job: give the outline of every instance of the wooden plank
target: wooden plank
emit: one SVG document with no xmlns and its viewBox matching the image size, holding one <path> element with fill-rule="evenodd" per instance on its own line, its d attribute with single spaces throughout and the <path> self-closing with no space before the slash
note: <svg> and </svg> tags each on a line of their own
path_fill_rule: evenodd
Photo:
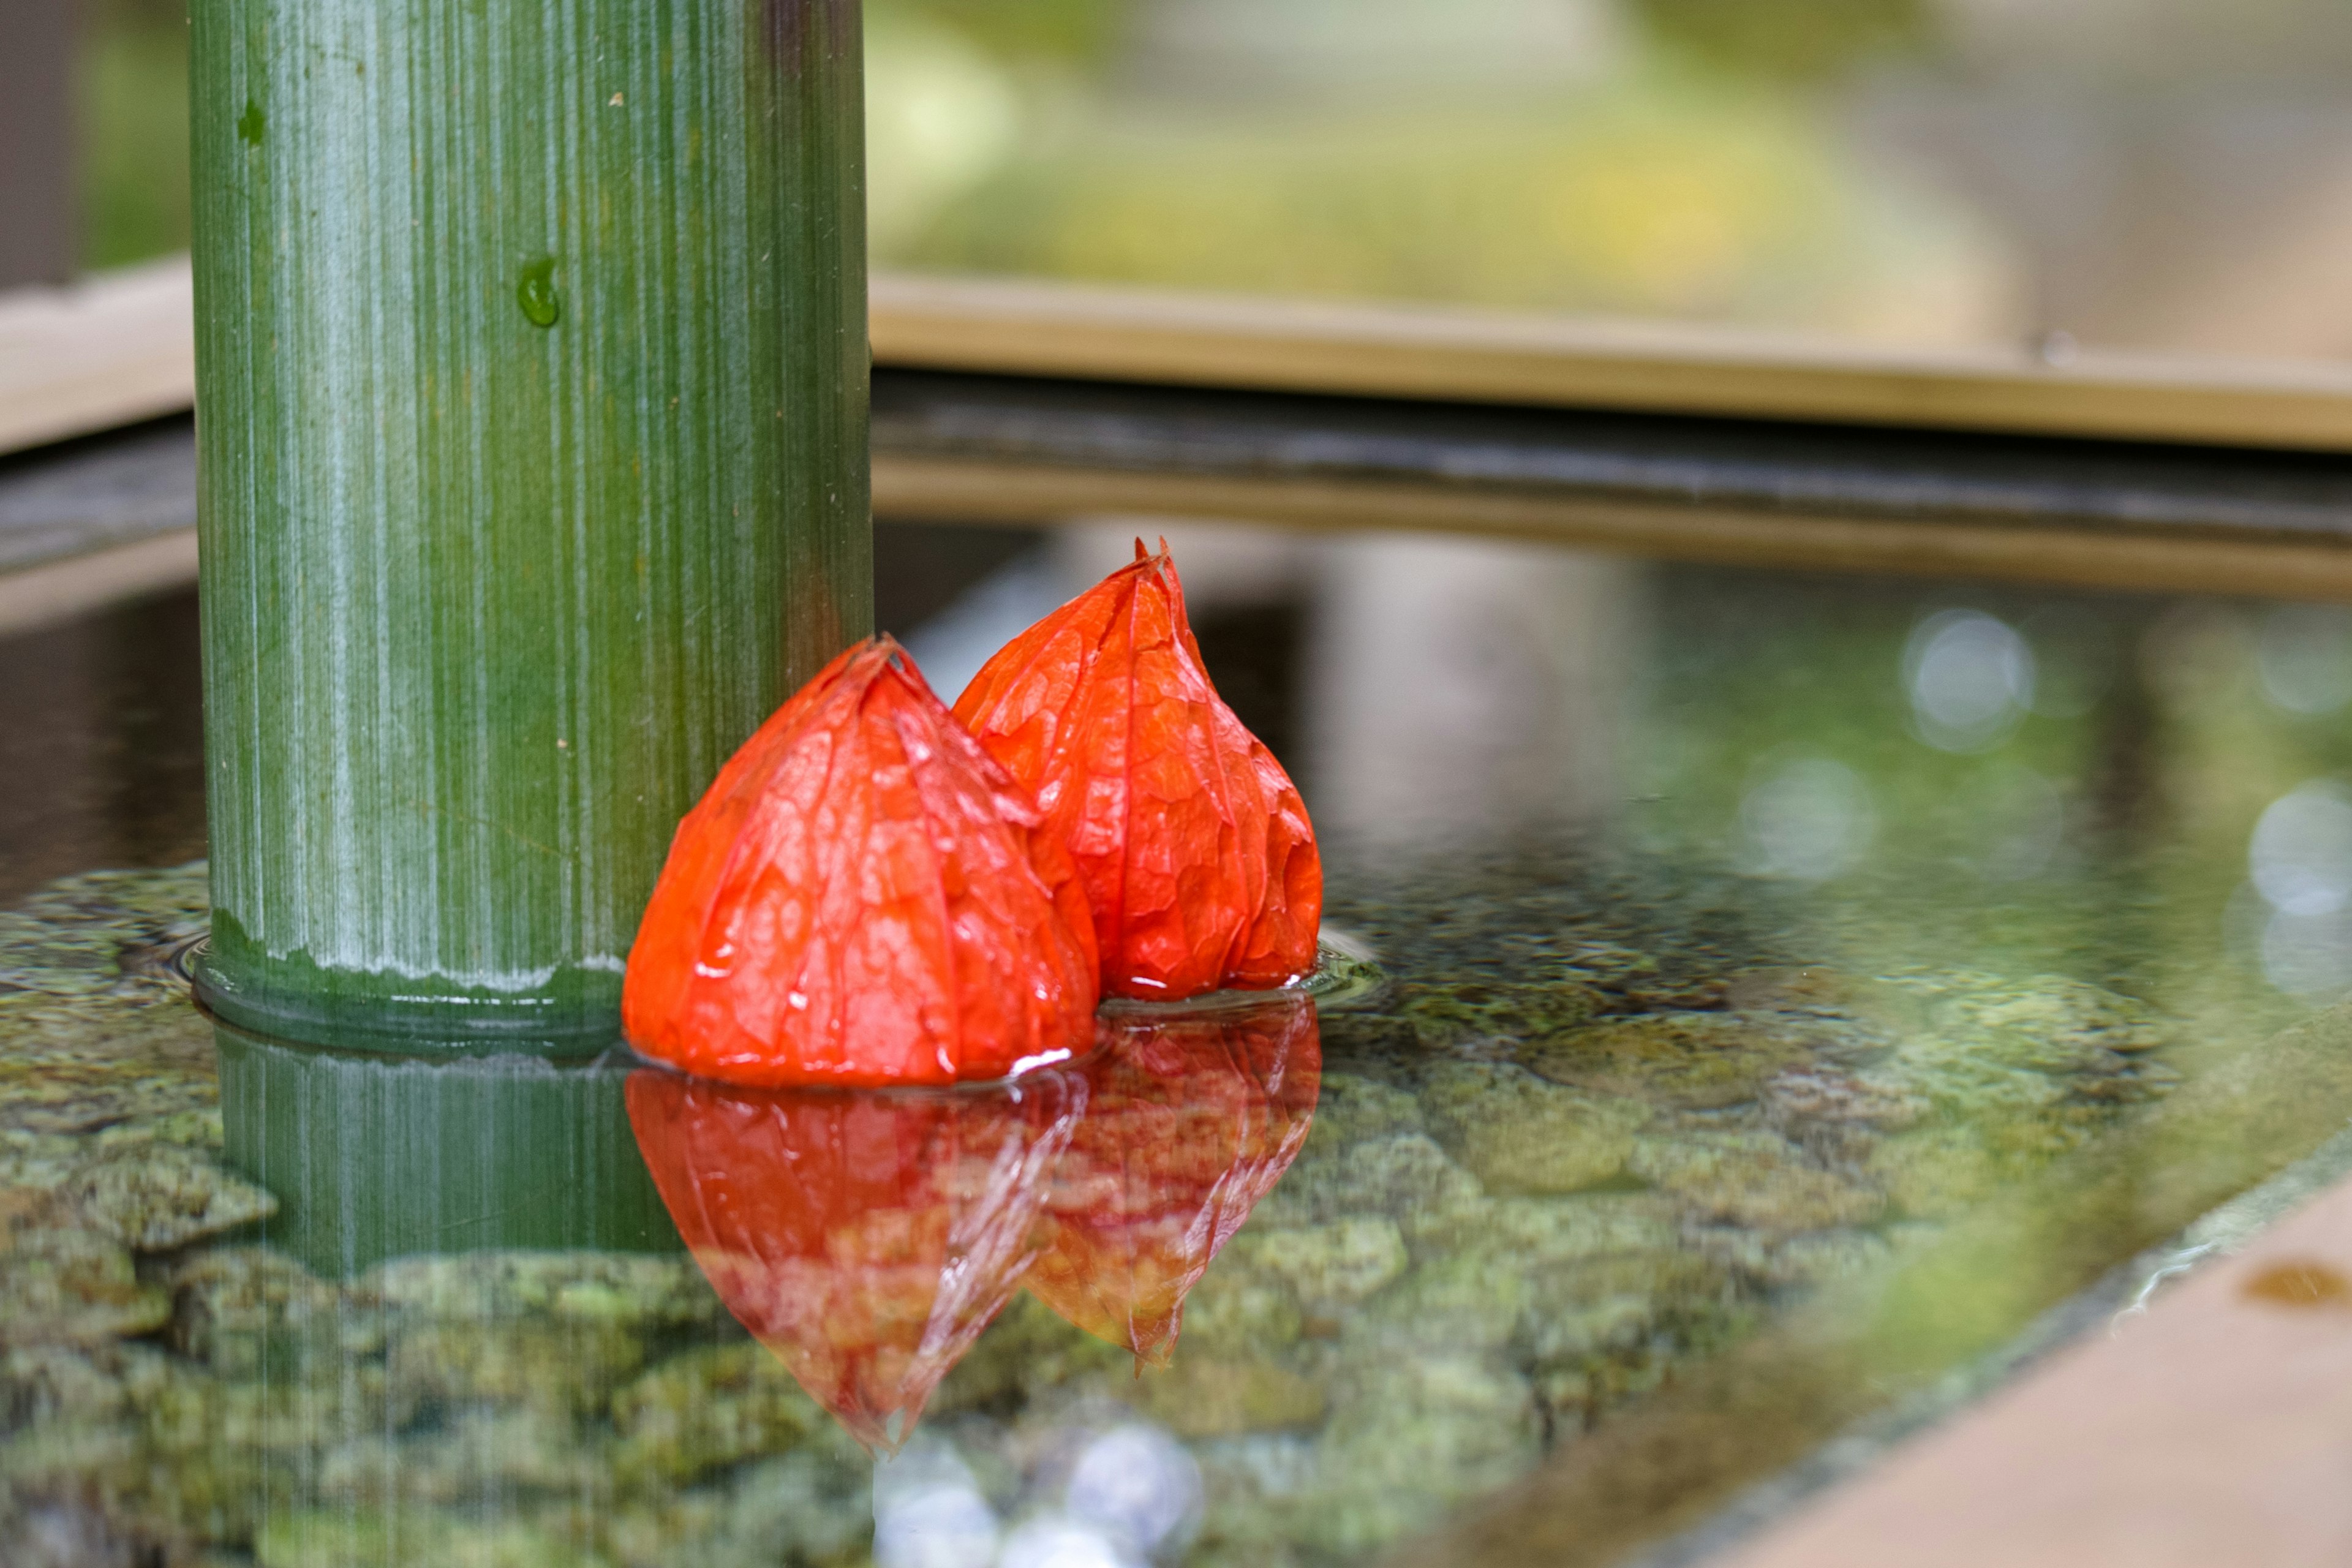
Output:
<svg viewBox="0 0 2352 1568">
<path fill-rule="evenodd" d="M 1249 503 L 1279 510 L 1335 483 L 1380 507 L 1395 496 L 1440 530 L 1494 514 L 1547 520 L 1529 530 L 1552 534 L 1586 528 L 1591 517 L 1642 517 L 1641 537 L 1669 546 L 1709 518 L 1737 517 L 1741 530 L 1777 538 L 1773 520 L 1843 519 L 1853 537 L 1911 553 L 1927 535 L 1998 539 L 2027 574 L 2040 575 L 2080 535 L 2165 546 L 2181 540 L 2321 547 L 2352 555 L 2352 461 L 2337 455 L 2038 439 L 1964 432 L 1888 431 L 1556 409 L 1509 409 L 1261 393 L 1097 384 L 892 369 L 877 372 L 873 386 L 875 460 L 898 471 L 911 459 L 964 478 L 963 491 L 935 494 L 924 504 L 992 514 L 1038 484 L 1069 506 L 1091 485 L 1106 503 L 1149 476 L 1160 489 L 1180 480 L 1221 507 Z"/>
<path fill-rule="evenodd" d="M 65 281 L 75 270 L 79 239 L 74 184 L 75 55 L 79 5 L 75 0 L 13 0 L 0 6 L 0 288 Z"/>
<path fill-rule="evenodd" d="M 0 637 L 14 636 L 61 624 L 105 605 L 195 584 L 198 559 L 196 531 L 190 527 L 77 557 L 0 574 Z"/>
<path fill-rule="evenodd" d="M 2231 1563 L 2277 1568 L 2334 1568 L 2352 1560 L 2352 1183 L 2333 1189 L 2234 1258 L 2196 1277 L 2110 1336 L 2077 1347 L 1954 1424 L 1920 1438 L 1727 1560 L 1727 1568 L 2202 1568 Z"/>
<path fill-rule="evenodd" d="M 2037 365 L 2020 353 L 1905 353 L 1814 340 L 1665 325 L 1594 322 L 1423 308 L 1220 299 L 1013 281 L 882 278 L 873 281 L 871 329 L 877 366 L 1192 386 L 2161 441 L 2352 452 L 2352 370 L 2326 365 L 2086 355 L 2062 365 Z M 184 262 L 165 262 L 66 289 L 0 297 L 0 453 L 186 408 L 193 403 L 192 310 Z"/>
<path fill-rule="evenodd" d="M 1907 520 L 1472 489 L 1450 484 L 1188 474 L 964 459 L 877 449 L 874 469 L 877 515 L 888 521 L 1034 524 L 1103 514 L 1227 519 L 1314 530 L 1451 531 L 1511 536 L 1655 558 L 1738 564 L 1955 576 L 2352 602 L 2352 550 L 2326 541 L 2087 528 L 2021 527 L 1941 519 Z M 116 546 L 150 532 L 179 530 L 194 498 L 177 496 L 181 437 L 165 432 L 121 454 L 99 450 L 62 460 L 83 479 L 43 468 L 29 498 L 0 486 L 0 569 Z M 62 538 L 86 510 L 83 545 Z"/>
<path fill-rule="evenodd" d="M 0 573 L 12 573 L 127 545 L 173 531 L 193 531 L 196 523 L 196 468 L 194 445 L 188 420 L 177 418 L 0 462 Z"/>
<path fill-rule="evenodd" d="M 1229 520 L 1304 529 L 1468 533 L 1524 538 L 1643 557 L 1738 565 L 1986 579 L 2114 588 L 2352 602 L 2352 549 L 2326 542 L 1997 526 L 1933 519 L 1906 520 L 1659 504 L 1387 481 L 1303 480 L 1010 464 L 877 453 L 872 472 L 877 517 L 896 521 L 1032 524 L 1104 515 Z"/>
<path fill-rule="evenodd" d="M 189 268 L 183 258 L 109 274 L 72 287 L 23 290 L 0 298 L 0 454 L 187 411 L 194 404 L 194 313 Z"/>
<path fill-rule="evenodd" d="M 870 331 L 877 366 L 1370 396 L 2342 451 L 2352 450 L 2352 370 L 2332 365 L 2084 353 L 2053 365 L 2019 351 L 1912 351 L 1710 327 L 1578 320 L 1441 308 L 1193 296 L 1054 283 L 900 277 L 875 279 Z"/>
</svg>

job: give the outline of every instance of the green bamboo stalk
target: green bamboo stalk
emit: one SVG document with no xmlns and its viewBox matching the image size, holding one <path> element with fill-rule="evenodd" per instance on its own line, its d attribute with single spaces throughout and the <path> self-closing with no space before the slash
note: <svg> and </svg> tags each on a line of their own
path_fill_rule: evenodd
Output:
<svg viewBox="0 0 2352 1568">
<path fill-rule="evenodd" d="M 194 0 L 193 23 L 203 582 L 214 926 L 199 984 L 224 1016 L 284 1036 L 500 1031 L 574 1044 L 610 1035 L 634 928 L 678 818 L 781 698 L 870 624 L 860 24 L 856 0 Z"/>
</svg>

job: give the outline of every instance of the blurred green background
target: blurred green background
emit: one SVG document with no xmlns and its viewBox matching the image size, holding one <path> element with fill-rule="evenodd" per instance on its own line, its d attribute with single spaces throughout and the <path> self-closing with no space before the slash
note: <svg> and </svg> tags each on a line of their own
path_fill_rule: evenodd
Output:
<svg viewBox="0 0 2352 1568">
<path fill-rule="evenodd" d="M 2335 286 L 2336 260 L 2352 236 L 2352 8 L 2336 0 L 2081 0 L 2040 7 L 2002 0 L 868 0 L 873 228 L 877 263 L 1284 294 L 1405 298 L 1801 329 L 1916 345 L 2021 342 L 2060 330 L 2087 343 L 2258 355 L 2333 355 L 2352 348 L 2352 295 Z M 185 242 L 184 0 L 92 0 L 82 72 L 87 264 L 110 267 Z"/>
<path fill-rule="evenodd" d="M 190 224 L 186 9 L 184 0 L 85 0 L 86 22 L 79 85 L 84 266 L 95 270 L 186 248 Z"/>
</svg>

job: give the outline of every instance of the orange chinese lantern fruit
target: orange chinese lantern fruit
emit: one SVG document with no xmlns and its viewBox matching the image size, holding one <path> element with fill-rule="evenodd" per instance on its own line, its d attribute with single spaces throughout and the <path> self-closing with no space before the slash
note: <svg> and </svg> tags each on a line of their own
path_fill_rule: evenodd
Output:
<svg viewBox="0 0 2352 1568">
<path fill-rule="evenodd" d="M 1053 1237 L 1024 1280 L 1029 1290 L 1075 1327 L 1131 1351 L 1140 1363 L 1166 1364 L 1175 1349 L 1185 1297 L 1204 1275 L 1212 1260 L 1285 1173 L 1307 1137 L 1318 1095 L 1320 1062 L 1318 1015 L 1312 999 L 1300 998 L 1232 1013 L 1139 1024 L 1121 1029 L 1081 1071 L 1089 1091 L 1087 1111 L 1054 1175 L 1046 1201 Z"/>
<path fill-rule="evenodd" d="M 898 644 L 885 637 L 851 648 L 786 703 L 733 758 L 680 827 L 641 925 L 624 984 L 624 1026 L 637 1049 L 697 1075 L 751 1086 L 939 1084 L 1001 1077 L 1091 1046 L 1098 967 L 1084 887 L 1031 796 L 957 724 Z"/>
<path fill-rule="evenodd" d="M 1023 633 L 986 664 L 959 700 L 954 713 L 995 759 L 1036 796 L 1046 831 L 1067 847 L 1087 892 L 1105 994 L 1141 999 L 1180 999 L 1226 987 L 1265 990 L 1290 983 L 1313 970 L 1322 897 L 1320 859 L 1304 803 L 1281 765 L 1216 694 L 1189 626 L 1179 576 L 1166 549 L 1149 555 L 1139 540 L 1136 561 Z"/>
<path fill-rule="evenodd" d="M 809 1089 L 745 1089 L 647 1069 L 632 1074 L 625 1089 L 629 1120 L 650 1173 L 688 1249 L 729 1310 L 868 1451 L 895 1451 L 908 1439 L 934 1389 L 1010 1300 L 1048 1234 L 1041 1209 L 1050 1171 L 1066 1149 L 1087 1100 L 1076 1073 L 1063 1068 L 991 1089 L 847 1094 Z"/>
</svg>

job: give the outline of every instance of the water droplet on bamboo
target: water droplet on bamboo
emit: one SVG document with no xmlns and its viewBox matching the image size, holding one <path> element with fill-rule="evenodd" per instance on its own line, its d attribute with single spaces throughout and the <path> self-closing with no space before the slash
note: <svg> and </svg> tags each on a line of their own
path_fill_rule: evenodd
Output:
<svg viewBox="0 0 2352 1568">
<path fill-rule="evenodd" d="M 544 257 L 529 263 L 522 268 L 517 292 L 518 301 L 524 315 L 535 327 L 550 330 L 560 321 L 562 311 L 562 298 L 554 281 L 555 258 Z"/>
</svg>

